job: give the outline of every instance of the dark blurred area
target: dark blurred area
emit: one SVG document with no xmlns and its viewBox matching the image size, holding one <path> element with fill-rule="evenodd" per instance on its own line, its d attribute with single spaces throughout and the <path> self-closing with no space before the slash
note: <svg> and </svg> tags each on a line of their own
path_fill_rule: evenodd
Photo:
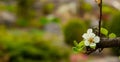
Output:
<svg viewBox="0 0 120 62">
<path fill-rule="evenodd" d="M 81 53 L 77 54 L 72 51 L 73 43 L 74 39 L 75 40 L 79 43 L 82 39 L 83 32 L 84 34 L 88 28 L 93 27 L 98 27 L 99 15 L 99 8 L 97 4 L 94 0 L 0 0 L 0 62 L 84 62 L 119 62 L 120 58 L 119 59 L 120 53 L 120 48 L 111 48 L 105 49 L 100 53 L 96 51 L 96 52 L 88 56 L 85 55 Z M 102 27 L 103 27 L 109 30 L 109 33 L 114 33 L 118 36 L 120 36 L 120 26 L 119 28 L 120 20 L 120 1 L 118 0 L 103 0 L 103 10 Z"/>
</svg>

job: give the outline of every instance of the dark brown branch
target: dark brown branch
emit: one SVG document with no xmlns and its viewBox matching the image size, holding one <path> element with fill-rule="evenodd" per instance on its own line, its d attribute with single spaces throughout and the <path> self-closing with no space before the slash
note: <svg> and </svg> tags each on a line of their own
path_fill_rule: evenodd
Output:
<svg viewBox="0 0 120 62">
<path fill-rule="evenodd" d="M 101 27 L 102 15 L 102 0 L 101 1 L 99 5 L 98 3 L 100 10 L 100 14 L 99 18 L 100 16 L 99 21 L 99 33 L 98 34 L 101 38 L 100 31 Z"/>
<path fill-rule="evenodd" d="M 84 53 L 88 55 L 92 53 L 98 49 L 101 51 L 99 51 L 100 53 L 103 49 L 104 48 L 109 48 L 116 47 L 120 47 L 120 37 L 118 37 L 116 38 L 111 39 L 107 38 L 101 38 L 101 39 L 100 43 L 97 44 L 96 49 L 93 49 L 89 47 L 85 47 L 87 48 L 87 51 Z"/>
<path fill-rule="evenodd" d="M 120 47 L 120 37 L 118 37 L 113 39 L 105 38 L 101 38 L 101 39 L 100 43 L 97 44 L 97 48 L 107 48 L 116 47 Z"/>
</svg>

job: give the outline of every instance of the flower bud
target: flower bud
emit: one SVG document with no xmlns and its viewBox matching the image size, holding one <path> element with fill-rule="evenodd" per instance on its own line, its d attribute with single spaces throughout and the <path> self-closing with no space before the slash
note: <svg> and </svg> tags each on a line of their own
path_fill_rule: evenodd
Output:
<svg viewBox="0 0 120 62">
<path fill-rule="evenodd" d="M 101 0 L 95 0 L 96 3 L 99 4 L 101 3 Z"/>
</svg>

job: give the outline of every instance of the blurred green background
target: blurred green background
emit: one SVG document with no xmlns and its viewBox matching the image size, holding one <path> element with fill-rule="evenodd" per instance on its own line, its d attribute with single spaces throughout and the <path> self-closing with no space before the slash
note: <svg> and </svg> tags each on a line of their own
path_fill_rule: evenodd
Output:
<svg viewBox="0 0 120 62">
<path fill-rule="evenodd" d="M 114 62 L 119 62 L 119 58 L 118 57 L 120 54 L 120 48 L 112 48 L 104 49 L 102 53 L 96 52 L 89 56 L 87 56 L 81 53 L 77 54 L 72 51 L 73 43 L 74 39 L 75 40 L 79 43 L 82 39 L 83 32 L 84 34 L 88 28 L 94 27 L 98 27 L 99 13 L 99 9 L 97 5 L 94 0 L 0 0 L 0 62 L 82 62 L 82 61 L 86 62 L 91 61 L 91 62 L 95 62 L 99 60 L 101 62 L 109 62 L 110 60 Z M 104 1 L 103 2 L 103 12 L 102 27 L 103 27 L 109 30 L 109 33 L 114 33 L 118 36 L 120 36 L 120 26 L 119 28 L 120 20 L 120 1 L 118 0 L 106 0 Z"/>
</svg>

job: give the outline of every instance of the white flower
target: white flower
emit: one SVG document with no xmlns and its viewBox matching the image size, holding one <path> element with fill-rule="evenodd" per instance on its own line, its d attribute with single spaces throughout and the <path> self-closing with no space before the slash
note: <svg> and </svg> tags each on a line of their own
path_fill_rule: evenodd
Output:
<svg viewBox="0 0 120 62">
<path fill-rule="evenodd" d="M 92 29 L 88 29 L 87 32 L 88 33 L 83 34 L 82 38 L 83 37 L 84 38 L 84 42 L 85 46 L 95 47 L 97 42 L 98 44 L 100 41 L 100 37 L 96 36 L 93 32 Z"/>
</svg>

